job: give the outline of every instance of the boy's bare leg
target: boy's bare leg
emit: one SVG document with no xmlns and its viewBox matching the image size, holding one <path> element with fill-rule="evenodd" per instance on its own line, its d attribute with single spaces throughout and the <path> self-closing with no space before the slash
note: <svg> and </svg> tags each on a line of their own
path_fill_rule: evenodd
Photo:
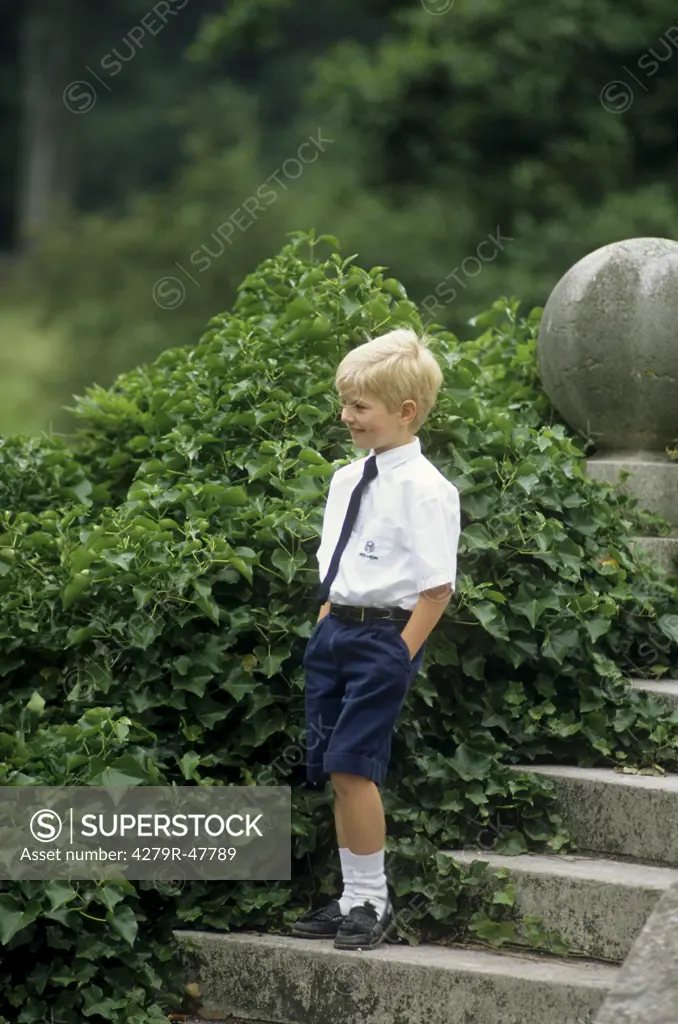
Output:
<svg viewBox="0 0 678 1024">
<path fill-rule="evenodd" d="M 339 849 L 346 848 L 347 846 L 346 835 L 341 816 L 341 809 L 340 800 L 335 789 L 334 796 L 334 811 L 335 827 L 337 839 L 337 844 Z"/>
<path fill-rule="evenodd" d="M 362 776 L 344 773 L 330 773 L 335 795 L 335 818 L 338 840 L 346 846 L 341 856 L 345 888 L 339 903 L 342 914 L 349 914 L 352 909 L 370 902 L 381 921 L 389 905 L 388 886 L 384 868 L 386 826 L 383 806 L 378 788 L 374 782 Z M 353 938 L 344 937 L 343 942 L 348 941 L 352 949 Z"/>
<path fill-rule="evenodd" d="M 348 847 L 353 854 L 367 855 L 383 850 L 385 845 L 386 826 L 383 806 L 378 788 L 375 783 L 365 777 L 341 773 L 332 773 L 331 778 L 334 791 L 334 805 L 335 823 L 339 848 Z"/>
</svg>

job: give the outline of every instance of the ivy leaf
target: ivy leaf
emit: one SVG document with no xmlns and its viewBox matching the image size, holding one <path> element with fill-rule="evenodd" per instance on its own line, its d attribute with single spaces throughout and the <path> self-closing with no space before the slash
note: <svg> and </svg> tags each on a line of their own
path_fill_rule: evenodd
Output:
<svg viewBox="0 0 678 1024">
<path fill-rule="evenodd" d="M 113 910 L 109 910 L 106 915 L 106 919 L 116 933 L 131 947 L 134 945 L 137 936 L 138 928 L 138 923 L 134 912 L 130 906 L 126 905 L 122 906 L 118 905 Z"/>
<path fill-rule="evenodd" d="M 62 596 L 63 604 L 64 608 L 68 608 L 76 598 L 91 586 L 92 578 L 84 572 L 75 573 L 75 575 L 64 589 Z"/>
<path fill-rule="evenodd" d="M 218 625 L 220 620 L 220 614 L 219 607 L 216 602 L 210 595 L 206 597 L 199 597 L 194 602 L 199 609 L 216 624 Z"/>
<path fill-rule="evenodd" d="M 118 881 L 113 882 L 105 879 L 101 886 L 97 888 L 96 897 L 97 901 L 102 903 L 109 911 L 113 911 L 116 905 L 124 899 L 124 893 L 122 892 Z M 132 890 L 133 894 L 136 891 Z"/>
<path fill-rule="evenodd" d="M 505 854 L 512 856 L 529 852 L 524 837 L 521 832 L 511 831 L 502 833 L 499 837 L 495 845 L 495 852 Z"/>
<path fill-rule="evenodd" d="M 254 648 L 254 653 L 258 660 L 260 669 L 268 679 L 278 673 L 284 661 L 290 656 L 291 652 L 289 647 L 277 646 L 270 650 L 261 646 Z"/>
<path fill-rule="evenodd" d="M 153 593 L 152 589 L 142 586 L 135 586 L 133 589 L 133 593 L 135 597 L 137 610 L 143 608 Z"/>
<path fill-rule="evenodd" d="M 554 607 L 553 599 L 547 597 L 540 599 L 533 598 L 529 599 L 517 600 L 511 602 L 511 610 L 517 614 L 524 615 L 528 620 L 532 628 L 536 627 L 542 614 L 548 609 Z"/>
<path fill-rule="evenodd" d="M 451 764 L 462 779 L 466 781 L 485 778 L 493 759 L 488 755 L 477 753 L 470 749 L 465 743 L 459 744 L 451 761 Z"/>
<path fill-rule="evenodd" d="M 34 691 L 30 699 L 26 705 L 26 710 L 38 716 L 42 716 L 46 702 L 39 692 Z"/>
<path fill-rule="evenodd" d="M 634 725 L 638 714 L 634 708 L 628 708 L 618 708 L 615 714 L 613 722 L 613 727 L 617 733 L 624 733 Z"/>
<path fill-rule="evenodd" d="M 195 778 L 195 769 L 200 764 L 201 756 L 194 751 L 189 751 L 184 754 L 178 763 L 185 779 L 188 780 Z"/>
<path fill-rule="evenodd" d="M 249 499 L 246 490 L 241 486 L 238 486 L 224 489 L 221 496 L 221 503 L 226 506 L 235 507 L 241 507 L 249 504 Z"/>
<path fill-rule="evenodd" d="M 485 915 L 481 913 L 476 915 L 470 920 L 469 925 L 470 930 L 476 933 L 480 939 L 487 941 L 495 946 L 500 947 L 507 942 L 514 942 L 516 938 L 515 926 L 513 922 L 503 921 L 493 921 Z"/>
<path fill-rule="evenodd" d="M 245 696 L 256 691 L 257 685 L 254 681 L 250 672 L 245 671 L 242 666 L 235 666 L 231 671 L 226 679 L 220 683 L 220 687 L 232 696 L 236 701 L 240 701 Z M 255 659 L 255 664 L 259 660 Z"/>
<path fill-rule="evenodd" d="M 497 638 L 508 640 L 509 638 L 505 621 L 500 611 L 493 602 L 486 601 L 480 601 L 470 606 L 471 613 L 478 619 L 485 630 L 493 636 Z"/>
<path fill-rule="evenodd" d="M 14 896 L 7 894 L 0 894 L 0 944 L 7 945 L 13 936 L 37 919 L 41 909 L 38 901 L 19 902 Z"/>
<path fill-rule="evenodd" d="M 492 902 L 494 904 L 498 904 L 512 906 L 515 904 L 516 889 L 514 884 L 509 884 L 502 889 L 493 893 Z"/>
<path fill-rule="evenodd" d="M 51 879 L 45 885 L 45 892 L 49 899 L 51 910 L 53 911 L 77 898 L 77 891 L 67 882 L 56 879 Z"/>
<path fill-rule="evenodd" d="M 307 562 L 307 556 L 302 550 L 291 554 L 281 549 L 276 549 L 271 556 L 271 561 L 281 572 L 286 583 L 291 583 L 297 574 L 298 570 L 302 568 Z"/>
<path fill-rule="evenodd" d="M 596 641 L 603 635 L 609 632 L 612 626 L 612 623 L 610 619 L 596 617 L 584 623 L 586 629 L 592 642 Z"/>
</svg>

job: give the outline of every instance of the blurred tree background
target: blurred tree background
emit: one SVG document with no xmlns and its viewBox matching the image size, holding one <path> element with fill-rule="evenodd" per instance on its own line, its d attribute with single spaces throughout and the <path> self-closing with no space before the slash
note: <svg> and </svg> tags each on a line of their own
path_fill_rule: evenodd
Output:
<svg viewBox="0 0 678 1024">
<path fill-rule="evenodd" d="M 0 433 L 69 429 L 69 414 L 62 408 L 91 381 L 108 385 L 118 372 L 152 358 L 163 348 L 197 342 L 210 316 L 229 307 L 242 278 L 284 242 L 287 231 L 312 228 L 338 236 L 345 254 L 359 253 L 361 265 L 388 265 L 426 311 L 425 317 L 466 336 L 468 320 L 500 295 L 516 294 L 528 305 L 542 305 L 560 276 L 585 253 L 612 241 L 639 235 L 678 237 L 678 12 L 665 0 L 522 0 L 252 0 L 0 0 Z"/>
</svg>

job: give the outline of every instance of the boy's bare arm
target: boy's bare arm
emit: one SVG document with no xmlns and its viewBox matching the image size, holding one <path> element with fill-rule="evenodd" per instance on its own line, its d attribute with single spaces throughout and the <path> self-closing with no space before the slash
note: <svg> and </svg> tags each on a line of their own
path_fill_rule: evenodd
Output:
<svg viewBox="0 0 678 1024">
<path fill-rule="evenodd" d="M 420 593 L 419 597 L 410 617 L 401 634 L 410 651 L 411 659 L 415 657 L 420 648 L 442 616 L 453 594 L 451 585 L 449 583 Z"/>
<path fill-rule="evenodd" d="M 318 618 L 318 622 L 328 614 L 329 614 L 331 601 L 330 603 L 329 601 L 324 604 L 321 607 Z"/>
</svg>

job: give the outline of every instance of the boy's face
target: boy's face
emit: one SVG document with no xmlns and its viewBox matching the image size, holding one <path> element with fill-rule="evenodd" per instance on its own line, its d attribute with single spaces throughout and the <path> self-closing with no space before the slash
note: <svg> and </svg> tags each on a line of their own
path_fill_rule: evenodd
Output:
<svg viewBox="0 0 678 1024">
<path fill-rule="evenodd" d="M 356 447 L 369 449 L 374 448 L 376 452 L 385 451 L 411 442 L 414 436 L 411 427 L 411 422 L 416 412 L 416 403 L 410 399 L 404 402 L 399 410 L 393 413 L 389 412 L 384 402 L 367 391 L 359 395 L 342 396 L 342 406 L 341 419 L 351 430 L 351 437 Z"/>
</svg>

